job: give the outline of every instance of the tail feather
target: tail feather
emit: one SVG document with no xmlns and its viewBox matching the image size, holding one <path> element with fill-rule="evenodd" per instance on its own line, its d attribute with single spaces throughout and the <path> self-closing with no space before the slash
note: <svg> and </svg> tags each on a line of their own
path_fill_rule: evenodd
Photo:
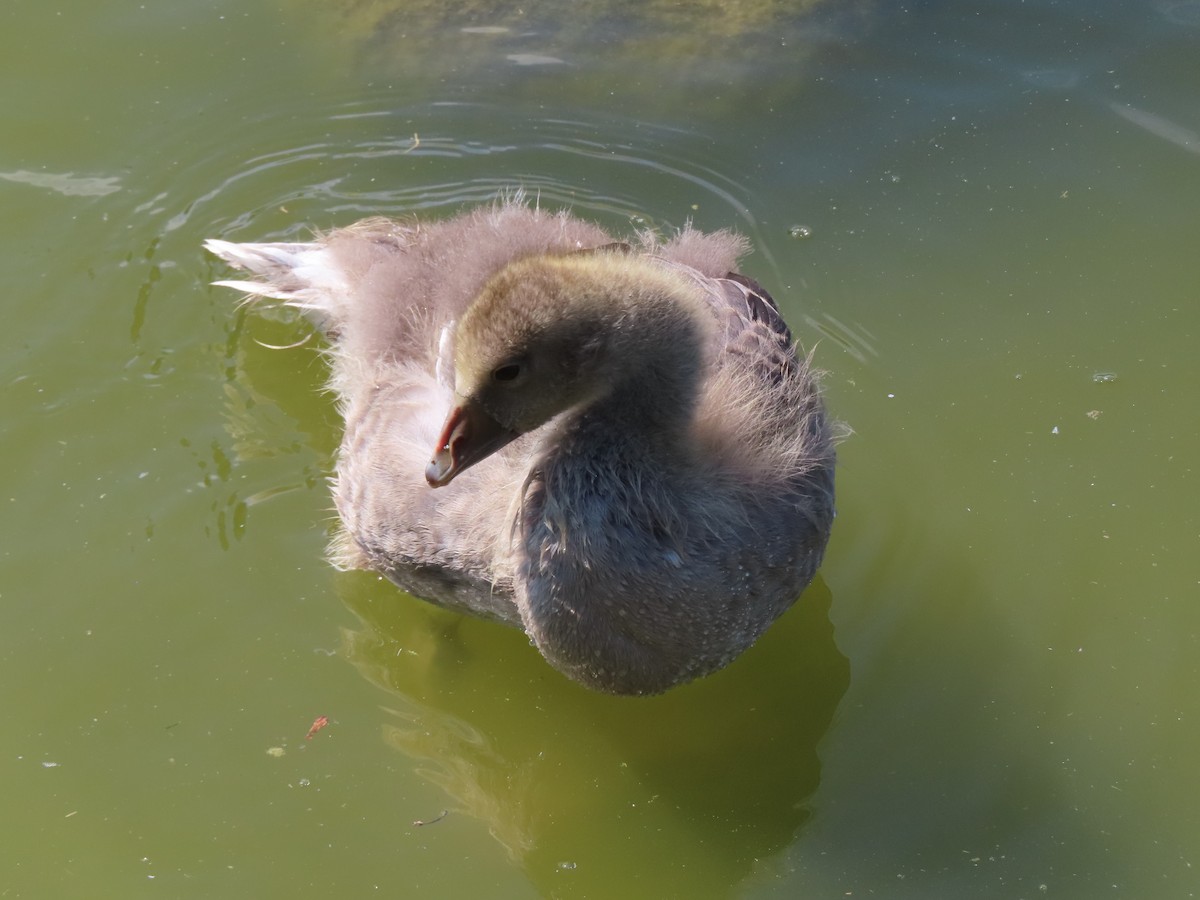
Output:
<svg viewBox="0 0 1200 900">
<path fill-rule="evenodd" d="M 219 280 L 213 284 L 244 292 L 248 296 L 276 299 L 303 311 L 324 331 L 336 330 L 341 319 L 348 293 L 348 287 L 343 272 L 327 246 L 319 243 L 237 243 L 210 238 L 203 244 L 209 251 L 232 266 L 256 276 L 258 280 Z"/>
</svg>

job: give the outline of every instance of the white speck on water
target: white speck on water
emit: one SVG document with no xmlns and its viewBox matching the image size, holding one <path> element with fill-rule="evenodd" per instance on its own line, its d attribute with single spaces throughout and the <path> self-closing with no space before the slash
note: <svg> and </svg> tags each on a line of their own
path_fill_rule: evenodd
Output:
<svg viewBox="0 0 1200 900">
<path fill-rule="evenodd" d="M 517 54 L 510 54 L 506 56 L 509 61 L 521 66 L 563 65 L 564 61 L 556 57 L 551 56 L 527 53 L 521 53 Z"/>
</svg>

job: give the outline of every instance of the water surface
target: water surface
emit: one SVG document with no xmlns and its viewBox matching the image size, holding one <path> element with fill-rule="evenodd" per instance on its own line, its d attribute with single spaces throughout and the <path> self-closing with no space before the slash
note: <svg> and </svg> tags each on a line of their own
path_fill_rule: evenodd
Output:
<svg viewBox="0 0 1200 900">
<path fill-rule="evenodd" d="M 671 6 L 465 5 L 459 18 L 419 4 L 69 2 L 53 6 L 16 0 L 1 15 L 0 235 L 9 319 L 0 339 L 0 427 L 8 470 L 0 567 L 0 674 L 7 698 L 0 767 L 9 812 L 0 828 L 0 894 L 16 897 L 486 896 L 491 897 L 1188 897 L 1197 895 L 1200 586 L 1198 293 L 1200 4 L 1056 2 L 723 4 L 682 20 Z M 638 701 L 592 695 L 552 672 L 519 633 L 435 611 L 365 573 L 336 574 L 321 559 L 331 524 L 326 479 L 339 435 L 318 345 L 274 351 L 307 335 L 292 315 L 250 315 L 208 281 L 226 274 L 199 242 L 299 237 L 371 214 L 441 216 L 515 188 L 614 228 L 735 227 L 755 244 L 745 269 L 765 282 L 824 369 L 830 408 L 854 430 L 840 453 L 838 522 L 820 579 L 759 645 L 725 672 L 662 697 Z"/>
</svg>

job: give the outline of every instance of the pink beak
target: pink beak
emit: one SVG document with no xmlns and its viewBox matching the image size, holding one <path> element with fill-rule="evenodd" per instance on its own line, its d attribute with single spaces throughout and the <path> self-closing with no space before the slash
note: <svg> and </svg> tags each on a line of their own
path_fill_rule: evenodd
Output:
<svg viewBox="0 0 1200 900">
<path fill-rule="evenodd" d="M 432 487 L 443 487 L 464 470 L 492 454 L 518 437 L 519 433 L 504 427 L 477 405 L 467 401 L 454 407 L 446 419 L 433 456 L 426 469 L 426 479 Z"/>
</svg>

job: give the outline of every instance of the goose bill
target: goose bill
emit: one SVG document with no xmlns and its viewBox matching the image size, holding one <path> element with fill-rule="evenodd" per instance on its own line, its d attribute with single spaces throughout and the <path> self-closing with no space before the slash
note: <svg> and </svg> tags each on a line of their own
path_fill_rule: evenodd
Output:
<svg viewBox="0 0 1200 900">
<path fill-rule="evenodd" d="M 426 479 L 433 488 L 446 485 L 464 470 L 497 451 L 520 435 L 516 432 L 506 428 L 475 404 L 467 402 L 454 407 L 446 419 L 433 456 L 426 469 Z"/>
</svg>

